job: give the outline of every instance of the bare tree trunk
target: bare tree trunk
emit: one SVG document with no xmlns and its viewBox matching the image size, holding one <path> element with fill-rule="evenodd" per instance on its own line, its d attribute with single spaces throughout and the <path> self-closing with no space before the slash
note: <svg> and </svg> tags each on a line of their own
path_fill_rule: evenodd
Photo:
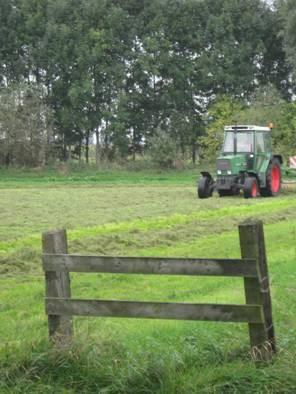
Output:
<svg viewBox="0 0 296 394">
<path fill-rule="evenodd" d="M 79 163 L 81 163 L 81 159 L 82 145 L 82 138 L 80 138 L 78 148 L 78 153 Z"/>
<path fill-rule="evenodd" d="M 87 165 L 89 162 L 89 141 L 90 133 L 88 130 L 86 133 L 85 151 L 85 158 Z"/>
<path fill-rule="evenodd" d="M 132 151 L 133 149 L 132 154 L 132 160 L 135 161 L 136 157 L 136 153 L 135 138 L 135 130 L 133 127 L 133 136 Z"/>
<path fill-rule="evenodd" d="M 99 140 L 100 136 L 99 129 L 97 128 L 95 129 L 96 143 L 96 153 L 95 157 L 96 161 L 96 166 L 99 166 L 100 156 L 100 142 Z"/>
<path fill-rule="evenodd" d="M 196 149 L 195 144 L 193 144 L 192 149 L 192 163 L 195 164 L 196 162 Z"/>
<path fill-rule="evenodd" d="M 67 145 L 65 139 L 65 135 L 63 135 L 63 146 L 62 150 L 63 148 L 63 154 L 62 152 L 63 157 L 63 161 L 67 161 Z"/>
<path fill-rule="evenodd" d="M 195 139 L 193 139 L 192 142 L 191 146 L 192 150 L 192 163 L 195 164 L 196 162 L 196 148 L 197 148 Z"/>
</svg>

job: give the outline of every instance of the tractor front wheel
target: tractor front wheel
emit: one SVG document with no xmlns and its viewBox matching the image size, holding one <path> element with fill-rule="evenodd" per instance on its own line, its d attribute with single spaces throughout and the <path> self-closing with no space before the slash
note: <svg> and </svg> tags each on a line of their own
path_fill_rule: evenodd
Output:
<svg viewBox="0 0 296 394">
<path fill-rule="evenodd" d="M 276 196 L 280 193 L 281 187 L 281 170 L 280 163 L 278 159 L 273 159 L 270 163 L 267 170 L 266 177 L 266 187 L 261 189 L 261 192 L 262 196 L 267 197 L 272 196 Z"/>
<path fill-rule="evenodd" d="M 199 180 L 197 192 L 198 192 L 198 197 L 202 199 L 207 198 L 212 196 L 212 192 L 211 181 L 210 177 L 204 176 Z"/>
<path fill-rule="evenodd" d="M 257 197 L 259 193 L 259 189 L 257 179 L 254 177 L 249 176 L 251 177 L 246 177 L 243 189 L 244 198 L 255 198 Z"/>
</svg>

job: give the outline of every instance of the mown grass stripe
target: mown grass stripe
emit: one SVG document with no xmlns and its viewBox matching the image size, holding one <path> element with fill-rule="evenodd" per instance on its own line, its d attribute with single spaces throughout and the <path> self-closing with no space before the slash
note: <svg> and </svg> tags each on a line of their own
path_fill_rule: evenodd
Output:
<svg viewBox="0 0 296 394">
<path fill-rule="evenodd" d="M 162 217 L 147 219 L 137 219 L 129 222 L 111 223 L 103 224 L 105 225 L 73 229 L 68 229 L 69 240 L 73 241 L 91 236 L 108 235 L 108 234 L 129 232 L 134 230 L 142 232 L 153 231 L 169 228 L 173 228 L 179 225 L 184 225 L 199 220 L 203 221 L 217 219 L 222 220 L 227 217 L 241 219 L 249 215 L 261 213 L 260 215 L 276 213 L 289 208 L 296 208 L 296 200 L 290 200 L 280 199 L 282 200 L 268 199 L 270 200 L 259 201 L 254 204 L 245 206 L 246 205 L 227 208 L 209 209 L 205 211 L 195 212 L 191 214 L 175 214 L 168 217 Z M 18 249 L 28 247 L 34 247 L 40 249 L 40 234 L 32 234 L 31 236 L 15 240 L 0 242 L 0 253 L 5 254 L 10 253 Z"/>
</svg>

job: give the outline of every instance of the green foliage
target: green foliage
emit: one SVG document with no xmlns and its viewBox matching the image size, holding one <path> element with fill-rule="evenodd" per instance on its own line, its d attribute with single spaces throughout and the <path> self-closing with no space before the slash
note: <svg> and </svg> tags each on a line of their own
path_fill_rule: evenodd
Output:
<svg viewBox="0 0 296 394">
<path fill-rule="evenodd" d="M 177 157 L 177 149 L 175 140 L 168 133 L 161 129 L 157 129 L 154 135 L 149 140 L 149 152 L 152 158 L 153 162 L 160 166 L 162 168 L 173 168 Z"/>
<path fill-rule="evenodd" d="M 248 97 L 258 85 L 274 84 L 287 99 L 291 96 L 291 80 L 283 51 L 280 13 L 271 9 L 262 0 L 237 0 L 185 1 L 171 0 L 138 2 L 129 0 L 101 2 L 90 0 L 80 2 L 76 0 L 26 0 L 8 1 L 0 0 L 1 35 L 0 83 L 5 86 L 24 81 L 33 81 L 46 92 L 46 102 L 51 106 L 54 116 L 55 141 L 59 147 L 56 155 L 63 161 L 72 157 L 89 161 L 90 144 L 94 133 L 97 141 L 96 158 L 97 163 L 115 158 L 126 159 L 131 151 L 134 161 L 140 144 L 150 138 L 158 126 L 168 131 L 184 157 L 190 156 L 195 163 L 197 149 L 197 139 L 202 135 L 207 117 L 208 106 L 214 95 L 226 95 L 230 97 Z"/>
<path fill-rule="evenodd" d="M 241 112 L 243 107 L 241 103 L 237 102 L 230 98 L 226 96 L 222 96 L 216 100 L 209 109 L 207 116 L 209 120 L 208 124 L 205 130 L 205 135 L 199 138 L 199 142 L 203 149 L 203 157 L 208 160 L 215 158 L 223 142 L 224 128 L 226 125 L 235 124 L 237 123 Z"/>
<path fill-rule="evenodd" d="M 244 124 L 253 124 L 257 125 L 268 126 L 271 122 L 275 126 L 273 127 L 281 129 L 282 125 L 282 119 L 283 115 L 288 109 L 288 104 L 283 99 L 278 91 L 275 87 L 271 85 L 258 87 L 250 99 L 250 103 L 238 114 L 238 119 L 239 123 Z M 274 138 L 278 137 L 275 133 Z"/>
<path fill-rule="evenodd" d="M 287 156 L 295 147 L 288 142 L 289 134 L 291 137 L 291 124 L 288 124 L 292 117 L 291 108 L 291 104 L 284 101 L 277 89 L 271 85 L 267 85 L 259 88 L 255 91 L 248 106 L 245 107 L 243 111 L 241 111 L 238 117 L 240 124 L 252 124 L 264 126 L 268 126 L 271 122 L 274 127 L 272 134 L 273 147 L 274 151 L 287 157 Z"/>
<path fill-rule="evenodd" d="M 279 10 L 279 14 L 281 18 L 281 35 L 284 41 L 284 48 L 287 55 L 288 61 L 293 71 L 294 75 L 294 79 L 295 81 L 296 63 L 295 47 L 296 45 L 296 33 L 295 35 L 296 27 L 295 17 L 296 15 L 296 3 L 292 0 L 278 0 L 277 5 Z"/>
<path fill-rule="evenodd" d="M 289 156 L 295 156 L 296 152 L 296 138 L 295 134 L 296 126 L 296 107 L 295 103 L 290 103 L 285 105 L 283 113 L 281 118 L 281 122 L 279 125 L 277 132 L 277 137 L 275 142 L 277 151 L 282 153 L 287 161 Z"/>
<path fill-rule="evenodd" d="M 43 96 L 43 92 L 40 87 L 33 84 L 28 84 L 23 83 L 17 84 L 10 87 L 0 89 L 0 123 L 1 127 L 0 134 L 0 165 L 4 165 L 8 166 L 12 164 L 20 166 L 33 166 L 44 165 L 49 157 L 49 143 L 52 139 L 52 114 L 50 109 L 46 104 Z"/>
<path fill-rule="evenodd" d="M 274 152 L 282 155 L 286 160 L 291 155 L 295 155 L 296 147 L 294 135 L 296 114 L 294 103 L 287 103 L 282 97 L 277 89 L 272 85 L 262 86 L 255 90 L 247 103 L 241 100 L 234 100 L 226 96 L 219 97 L 212 105 L 209 109 L 207 116 L 209 120 L 205 130 L 205 135 L 199 138 L 199 142 L 202 147 L 202 154 L 205 159 L 213 160 L 217 155 L 223 140 L 223 127 L 230 124 L 244 124 L 266 126 L 272 123 L 274 127 L 272 132 L 273 148 Z"/>
</svg>

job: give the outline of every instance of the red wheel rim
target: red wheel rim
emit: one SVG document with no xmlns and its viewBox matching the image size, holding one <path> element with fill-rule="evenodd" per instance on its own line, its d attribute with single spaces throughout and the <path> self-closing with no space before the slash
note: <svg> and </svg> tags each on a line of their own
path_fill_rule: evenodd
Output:
<svg viewBox="0 0 296 394">
<path fill-rule="evenodd" d="M 254 181 L 252 185 L 251 193 L 252 197 L 257 197 L 258 190 L 256 181 Z"/>
<path fill-rule="evenodd" d="M 271 172 L 271 189 L 273 193 L 277 193 L 279 191 L 280 187 L 280 170 L 278 166 L 273 166 Z"/>
</svg>

